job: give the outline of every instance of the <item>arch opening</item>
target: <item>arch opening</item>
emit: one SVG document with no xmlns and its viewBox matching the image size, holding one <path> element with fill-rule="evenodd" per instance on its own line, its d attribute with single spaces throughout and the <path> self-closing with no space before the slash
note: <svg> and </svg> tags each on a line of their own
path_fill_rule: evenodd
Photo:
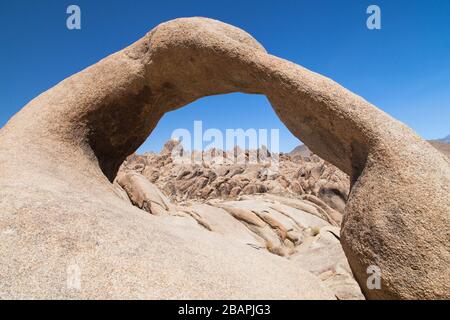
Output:
<svg viewBox="0 0 450 320">
<path fill-rule="evenodd" d="M 289 195 L 295 198 L 301 199 L 307 196 L 316 197 L 332 209 L 343 214 L 349 191 L 349 177 L 334 166 L 315 155 L 295 137 L 277 116 L 270 103 L 264 95 L 254 95 L 239 93 L 232 93 L 206 97 L 167 113 L 160 120 L 142 146 L 126 159 L 119 170 L 119 175 L 131 171 L 141 174 L 150 182 L 155 185 L 175 203 L 187 200 L 232 199 L 247 194 L 262 194 Z M 218 183 L 216 178 L 221 176 L 230 181 Z M 239 181 L 243 177 L 249 182 Z M 172 140 L 181 137 L 181 141 Z M 178 172 L 184 170 L 183 176 Z M 186 188 L 187 183 L 193 186 Z M 178 177 L 173 177 L 175 171 Z"/>
</svg>

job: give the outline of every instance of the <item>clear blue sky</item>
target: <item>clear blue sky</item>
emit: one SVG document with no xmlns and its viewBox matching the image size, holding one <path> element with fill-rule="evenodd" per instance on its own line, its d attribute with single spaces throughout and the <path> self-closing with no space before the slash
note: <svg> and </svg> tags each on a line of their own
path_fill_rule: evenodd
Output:
<svg viewBox="0 0 450 320">
<path fill-rule="evenodd" d="M 21 107 L 40 93 L 50 88 L 62 80 L 135 41 L 159 23 L 176 17 L 203 16 L 218 19 L 245 29 L 263 44 L 270 53 L 288 59 L 331 78 L 368 100 L 411 127 L 426 139 L 440 138 L 450 134 L 450 0 L 409 1 L 397 0 L 381 1 L 350 0 L 234 1 L 230 0 L 184 1 L 121 0 L 113 1 L 96 0 L 50 1 L 0 0 L 1 71 L 0 76 L 0 126 L 4 125 Z M 194 120 L 202 120 L 204 128 L 280 128 L 281 151 L 288 151 L 298 144 L 298 140 L 293 137 L 275 115 L 265 97 L 238 94 L 205 98 L 165 116 L 140 151 L 159 150 L 175 128 L 192 129 Z M 82 30 L 71 31 L 66 28 L 66 8 L 71 4 L 80 5 L 82 13 Z M 379 4 L 382 14 L 382 30 L 368 30 L 366 26 L 366 8 L 371 4 Z"/>
</svg>

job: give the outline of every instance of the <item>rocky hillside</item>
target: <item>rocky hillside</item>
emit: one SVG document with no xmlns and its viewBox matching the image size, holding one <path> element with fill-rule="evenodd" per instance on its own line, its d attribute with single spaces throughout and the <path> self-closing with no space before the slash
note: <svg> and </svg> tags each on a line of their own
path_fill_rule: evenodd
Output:
<svg viewBox="0 0 450 320">
<path fill-rule="evenodd" d="M 297 153 L 280 155 L 277 167 L 262 163 L 250 164 L 236 164 L 232 159 L 240 154 L 248 158 L 250 153 L 235 148 L 233 155 L 226 154 L 224 164 L 206 163 L 197 164 L 176 162 L 173 155 L 180 152 L 180 145 L 175 141 L 168 141 L 161 152 L 130 156 L 122 166 L 114 184 L 116 191 L 125 200 L 145 211 L 160 218 L 173 219 L 176 224 L 184 223 L 202 229 L 258 251 L 264 251 L 281 257 L 312 273 L 339 299 L 364 299 L 361 291 L 353 276 L 340 243 L 340 225 L 349 187 L 347 176 L 333 166 L 312 154 L 307 157 Z M 257 151 L 259 161 L 263 157 L 275 157 L 263 148 Z M 191 154 L 190 160 L 199 155 Z"/>
<path fill-rule="evenodd" d="M 226 154 L 224 164 L 218 164 L 209 162 L 193 163 L 189 161 L 185 163 L 177 163 L 172 155 L 175 152 L 183 152 L 176 141 L 168 141 L 160 153 L 147 153 L 143 155 L 132 155 L 125 161 L 120 170 L 121 172 L 134 171 L 140 173 L 162 190 L 171 200 L 177 203 L 181 203 L 191 200 L 226 199 L 235 199 L 240 196 L 266 193 L 299 199 L 307 199 L 325 208 L 336 215 L 343 212 L 349 191 L 348 176 L 335 167 L 316 156 L 308 152 L 309 156 L 294 152 L 287 154 L 281 154 L 277 166 L 269 165 L 267 161 L 259 161 L 264 157 L 273 157 L 265 147 L 257 151 L 258 163 L 248 164 L 241 164 L 236 160 L 240 153 L 244 153 L 247 160 L 250 152 L 245 152 L 239 149 L 235 149 L 234 155 Z"/>
<path fill-rule="evenodd" d="M 172 155 L 178 144 L 169 140 L 160 154 L 150 153 L 141 156 L 135 155 L 128 158 L 121 168 L 114 184 L 117 193 L 125 200 L 146 212 L 164 219 L 172 219 L 175 225 L 186 224 L 193 228 L 199 228 L 220 236 L 234 243 L 281 257 L 316 276 L 321 282 L 337 299 L 360 299 L 364 298 L 358 285 L 354 278 L 340 243 L 340 231 L 341 213 L 347 196 L 348 186 L 345 175 L 336 168 L 316 156 L 304 157 L 297 155 L 281 155 L 277 173 L 263 164 L 241 165 L 227 163 L 222 165 L 192 164 L 180 164 L 175 162 Z M 261 153 L 271 156 L 266 150 L 260 150 Z"/>
<path fill-rule="evenodd" d="M 349 190 L 349 177 L 337 168 L 315 155 L 303 144 L 287 154 L 280 154 L 276 163 L 274 155 L 264 148 L 254 151 L 258 163 L 248 163 L 250 152 L 235 148 L 232 152 L 222 153 L 217 150 L 209 150 L 203 153 L 186 153 L 177 141 L 169 140 L 160 153 L 135 154 L 127 158 L 121 167 L 114 185 L 117 192 L 124 200 L 153 215 L 168 219 L 175 219 L 176 224 L 187 224 L 222 236 L 229 241 L 280 256 L 317 276 L 328 289 L 339 299 L 364 299 L 361 291 L 353 276 L 340 242 L 340 226 Z M 450 144 L 442 141 L 430 141 L 430 143 L 445 153 Z M 223 156 L 223 163 L 209 161 L 208 155 Z M 184 161 L 177 161 L 178 155 L 185 155 Z M 243 164 L 238 161 L 238 157 L 247 161 Z M 205 159 L 194 164 L 195 159 Z"/>
<path fill-rule="evenodd" d="M 335 297 L 339 299 L 364 299 L 360 288 L 354 278 L 340 243 L 340 229 L 335 221 L 319 206 L 313 202 L 269 194 L 249 195 L 240 196 L 233 200 L 214 199 L 203 202 L 192 201 L 188 204 L 180 205 L 171 202 L 160 190 L 141 174 L 133 171 L 122 171 L 114 184 L 117 194 L 135 206 L 169 223 L 174 227 L 197 230 L 198 235 L 205 231 L 234 245 L 249 248 L 263 254 L 272 254 L 283 260 L 286 265 L 291 264 L 316 276 L 320 285 L 313 290 L 319 290 L 322 286 Z"/>
</svg>

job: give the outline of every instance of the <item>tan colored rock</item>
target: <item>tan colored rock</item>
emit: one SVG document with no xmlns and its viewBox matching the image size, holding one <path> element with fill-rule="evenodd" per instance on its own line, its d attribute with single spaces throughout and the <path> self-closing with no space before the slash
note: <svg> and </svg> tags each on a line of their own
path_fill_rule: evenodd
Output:
<svg viewBox="0 0 450 320">
<path fill-rule="evenodd" d="M 365 295 L 370 298 L 450 298 L 450 270 L 449 233 L 435 230 L 447 230 L 450 223 L 450 169 L 449 160 L 405 126 L 329 79 L 267 53 L 259 43 L 240 29 L 210 19 L 190 18 L 174 20 L 160 25 L 134 44 L 65 80 L 33 100 L 9 121 L 0 131 L 0 206 L 1 298 L 59 298 L 63 297 L 86 298 L 279 298 L 330 298 L 330 292 L 318 285 L 315 277 L 278 257 L 233 244 L 214 234 L 168 224 L 166 219 L 144 215 L 118 197 L 111 186 L 121 163 L 143 143 L 165 112 L 172 111 L 204 96 L 238 91 L 265 94 L 286 126 L 316 154 L 335 165 L 350 176 L 352 187 L 344 216 L 341 240 L 351 267 Z M 78 264 L 83 274 L 83 290 L 74 292 L 67 287 L 67 267 Z M 373 264 L 382 269 L 382 290 L 367 290 L 367 268 Z"/>
<path fill-rule="evenodd" d="M 258 248 L 265 248 L 265 243 L 263 239 L 250 231 L 240 220 L 231 215 L 225 210 L 221 208 L 205 204 L 198 204 L 193 206 L 192 205 L 192 210 L 196 212 L 199 216 L 205 220 L 211 228 L 211 231 L 221 234 L 233 241 L 237 241 L 246 245 Z"/>
<path fill-rule="evenodd" d="M 261 193 L 298 196 L 306 194 L 311 194 L 321 199 L 325 204 L 326 211 L 329 207 L 343 213 L 348 195 L 349 185 L 348 176 L 335 167 L 321 160 L 317 162 L 307 162 L 300 160 L 294 160 L 289 156 L 285 155 L 280 157 L 280 165 L 278 169 L 269 167 L 262 159 L 258 158 L 259 164 L 221 164 L 208 162 L 207 154 L 216 153 L 215 149 L 203 151 L 203 160 L 200 164 L 184 163 L 177 162 L 173 157 L 169 156 L 174 148 L 180 146 L 178 142 L 168 141 L 160 154 L 150 153 L 140 156 L 134 155 L 128 158 L 120 168 L 119 172 L 135 171 L 143 174 L 151 182 L 166 192 L 173 201 L 200 200 L 213 199 L 217 197 L 226 198 L 235 198 L 239 195 L 251 195 Z M 261 155 L 268 153 L 267 149 L 254 151 Z"/>
<path fill-rule="evenodd" d="M 323 285 L 327 286 L 338 299 L 364 299 L 358 284 L 354 279 L 346 258 L 339 241 L 339 228 L 333 227 L 328 223 L 312 214 L 284 204 L 285 198 L 265 195 L 252 195 L 237 201 L 214 201 L 207 205 L 192 205 L 192 210 L 196 211 L 201 217 L 205 221 L 210 225 L 213 232 L 219 232 L 232 241 L 239 241 L 259 250 L 265 250 L 293 261 L 301 268 L 316 274 L 321 280 Z M 262 221 L 255 223 L 251 218 L 243 218 L 247 215 L 259 217 Z M 293 200 L 302 204 L 302 200 Z M 275 197 L 279 201 L 273 201 Z"/>
<path fill-rule="evenodd" d="M 330 207 L 325 203 L 321 200 L 315 196 L 306 194 L 301 196 L 302 199 L 306 200 L 316 206 L 321 211 L 323 216 L 325 216 L 327 221 L 334 225 L 339 226 L 340 226 L 342 219 L 342 215 L 338 212 Z"/>
<path fill-rule="evenodd" d="M 117 182 L 126 192 L 133 205 L 150 213 L 156 215 L 169 214 L 175 212 L 175 208 L 161 191 L 140 174 L 135 172 L 129 172 L 118 175 Z"/>
<path fill-rule="evenodd" d="M 343 300 L 356 300 L 365 299 L 361 291 L 354 279 L 346 258 L 339 241 L 339 228 L 329 226 L 325 226 L 320 229 L 320 232 L 311 239 L 309 239 L 297 248 L 296 251 L 289 259 L 296 262 L 302 269 L 308 270 L 319 276 L 322 280 L 335 294 L 338 299 Z"/>
</svg>

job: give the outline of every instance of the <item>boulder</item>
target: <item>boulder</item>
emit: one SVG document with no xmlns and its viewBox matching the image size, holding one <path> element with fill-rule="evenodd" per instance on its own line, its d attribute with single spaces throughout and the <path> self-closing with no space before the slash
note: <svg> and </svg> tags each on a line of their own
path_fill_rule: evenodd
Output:
<svg viewBox="0 0 450 320">
<path fill-rule="evenodd" d="M 172 225 L 173 217 L 159 219 L 132 206 L 117 195 L 112 184 L 120 166 L 147 138 L 163 115 L 204 96 L 234 92 L 265 94 L 283 123 L 318 156 L 338 167 L 350 177 L 351 189 L 342 223 L 341 240 L 351 268 L 366 297 L 376 299 L 450 299 L 450 270 L 449 233 L 435 230 L 447 230 L 450 223 L 450 165 L 448 159 L 404 125 L 331 80 L 295 64 L 271 55 L 253 38 L 238 28 L 207 18 L 185 18 L 163 23 L 129 47 L 66 79 L 31 101 L 0 130 L 0 206 L 1 298 L 228 298 L 267 299 L 334 298 L 315 276 L 280 257 L 228 242 L 218 235 L 185 226 Z M 81 291 L 67 285 L 67 270 L 81 271 Z M 373 266 L 381 270 L 381 287 L 374 289 L 366 287 Z M 312 161 L 319 164 L 322 159 L 311 156 Z"/>
</svg>

